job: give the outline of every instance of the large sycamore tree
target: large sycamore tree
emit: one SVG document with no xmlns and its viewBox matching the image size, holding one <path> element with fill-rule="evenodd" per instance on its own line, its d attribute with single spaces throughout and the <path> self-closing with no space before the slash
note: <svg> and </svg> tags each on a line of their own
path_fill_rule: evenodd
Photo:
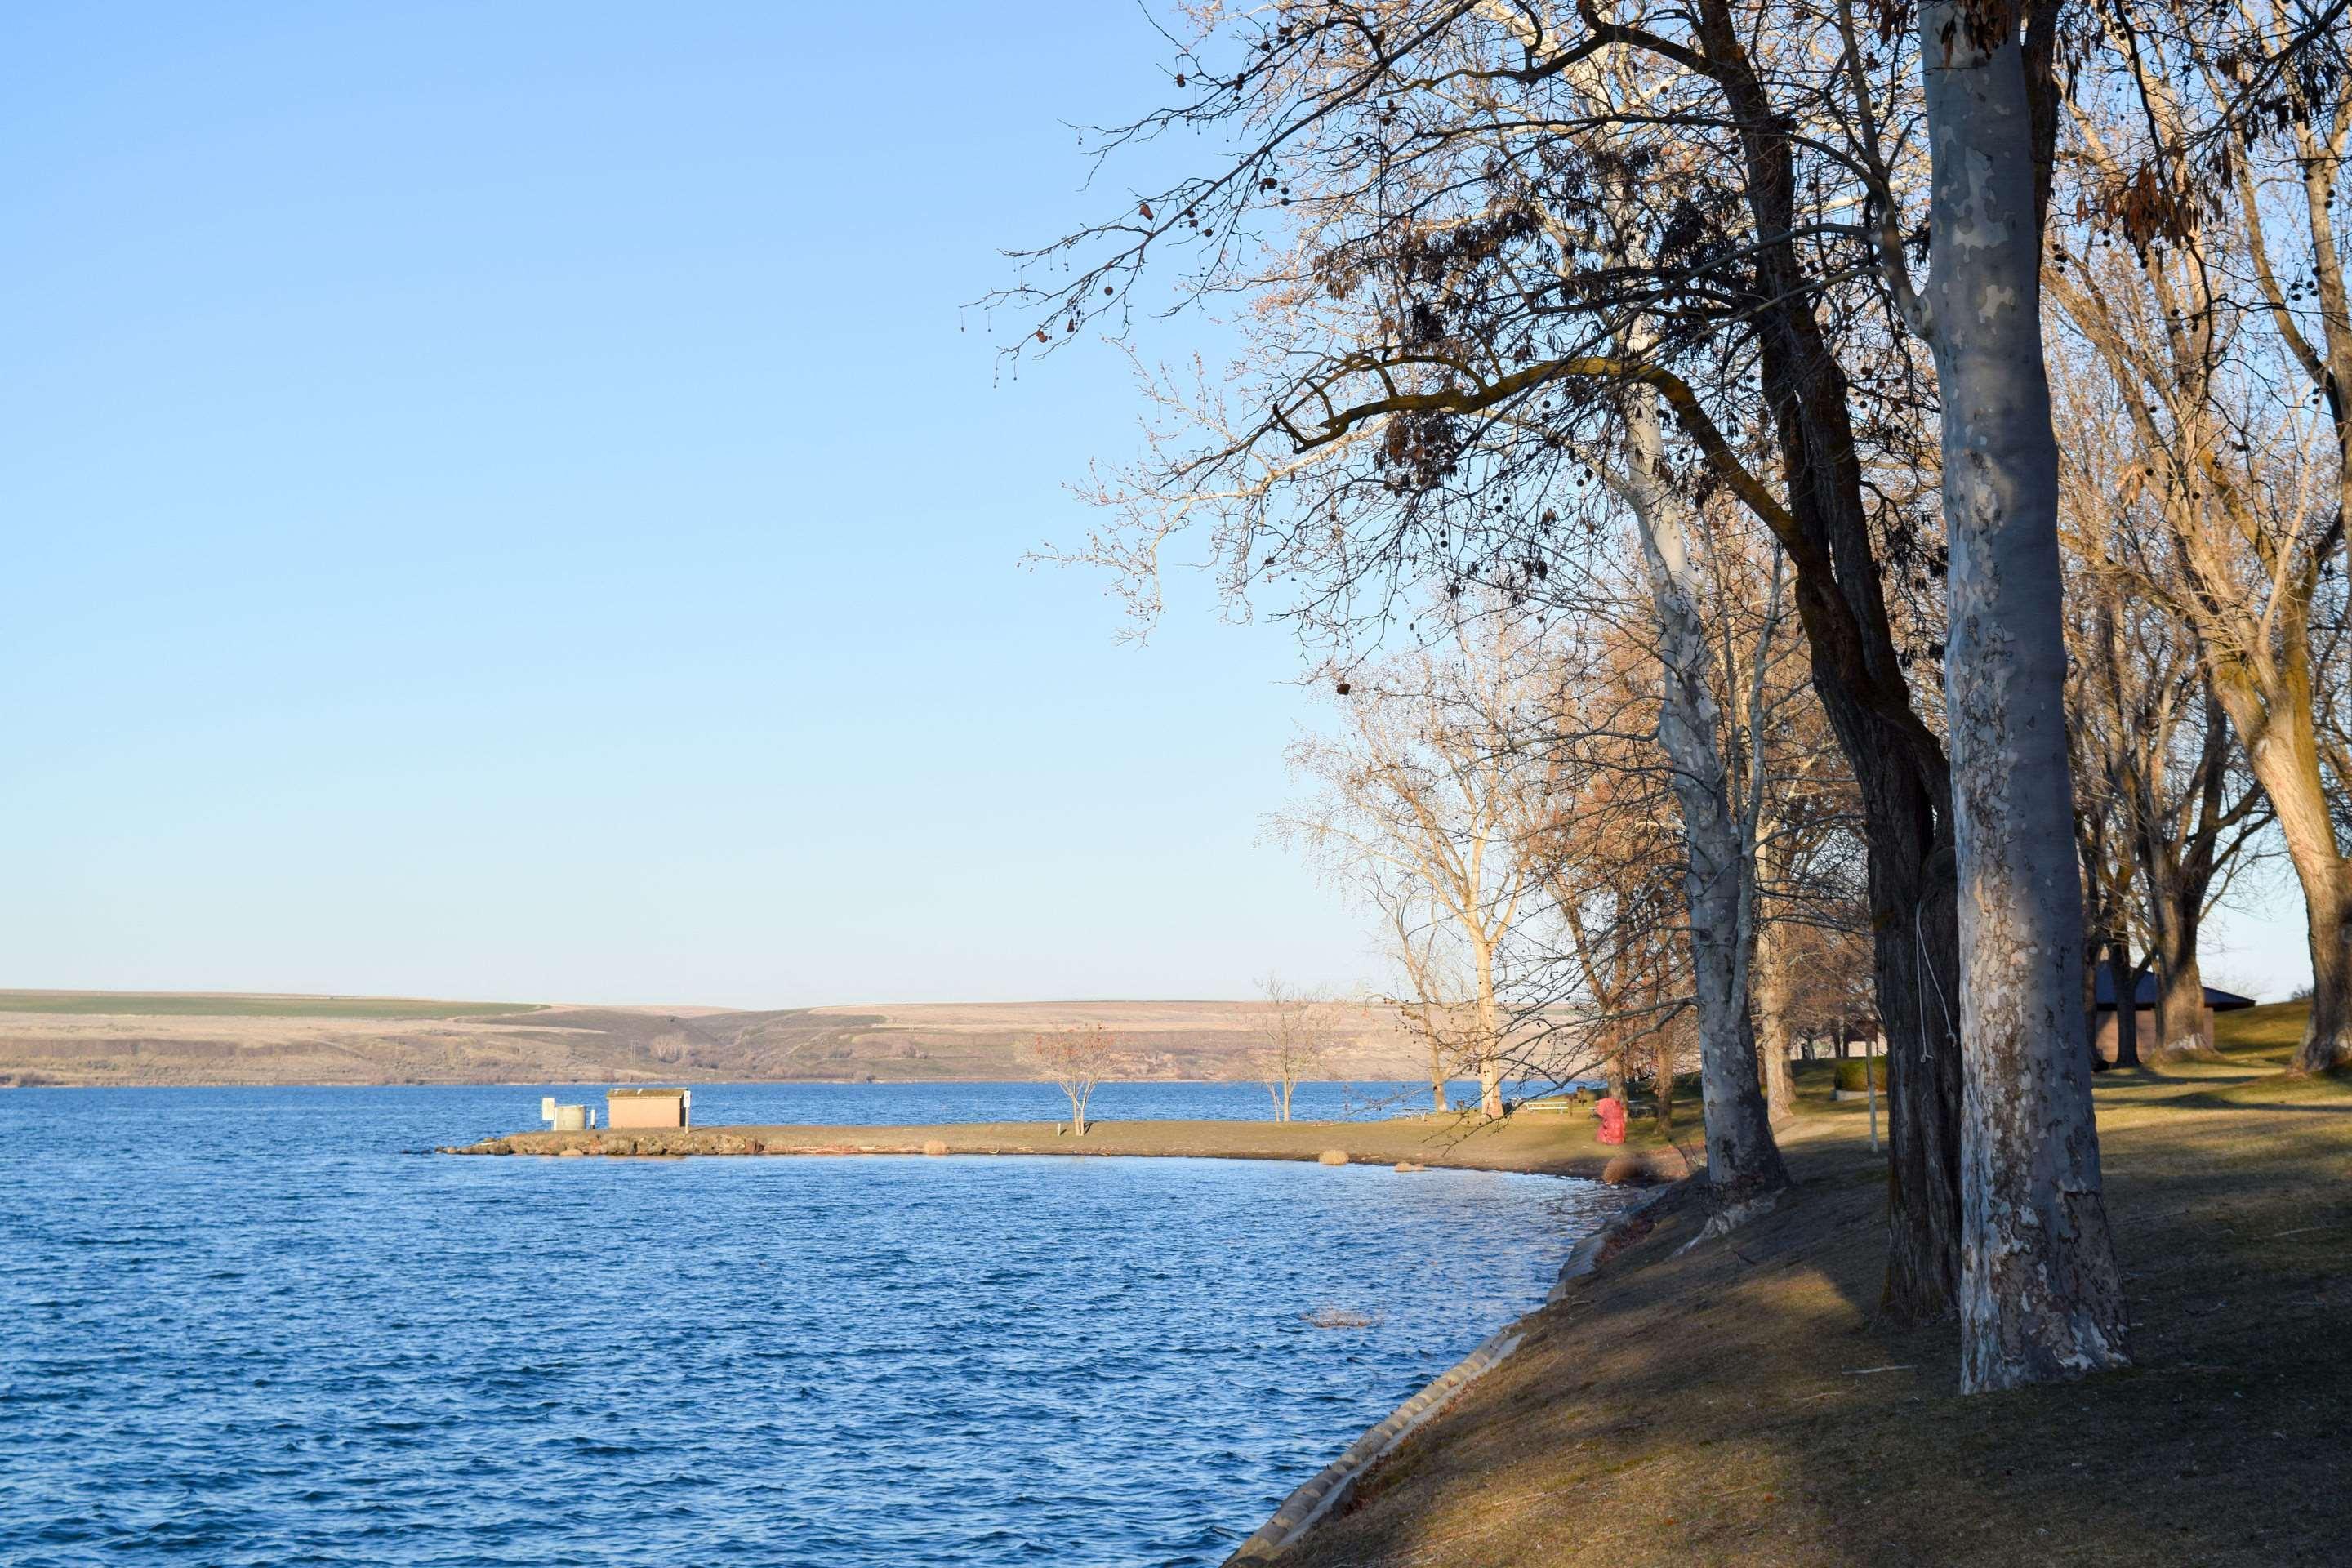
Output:
<svg viewBox="0 0 2352 1568">
<path fill-rule="evenodd" d="M 1946 706 L 1953 775 L 1963 1083 L 1962 1386 L 1980 1390 L 2080 1374 L 2125 1363 L 2122 1289 L 2105 1211 L 2083 997 L 2084 921 L 2066 717 L 2066 649 L 2058 524 L 2059 466 L 2042 336 L 2040 263 L 2057 109 L 2048 53 L 2059 8 L 2053 0 L 1932 0 L 1917 8 L 1926 133 L 1932 151 L 1928 276 L 1915 290 L 1902 246 L 1890 240 L 1882 255 L 1908 325 L 1933 348 L 1941 405 L 1942 511 L 1948 558 Z"/>
</svg>

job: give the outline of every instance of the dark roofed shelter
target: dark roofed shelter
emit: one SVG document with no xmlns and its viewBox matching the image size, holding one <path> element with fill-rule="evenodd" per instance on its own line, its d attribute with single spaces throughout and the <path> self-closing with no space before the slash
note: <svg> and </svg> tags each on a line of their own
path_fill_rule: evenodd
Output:
<svg viewBox="0 0 2352 1568">
<path fill-rule="evenodd" d="M 2100 1061 L 2112 1064 L 2118 1059 L 2119 1040 L 2116 975 L 2113 965 L 2103 963 L 2095 970 L 2095 1026 L 2093 1049 Z M 2156 1011 L 2158 976 L 2151 971 L 2141 975 L 2134 997 L 2132 1022 L 2137 1051 L 2143 1058 L 2158 1044 Z M 2214 1016 L 2219 1012 L 2256 1006 L 2254 999 L 2211 986 L 2204 986 L 2200 1033 L 2205 1048 L 2211 1049 L 2214 1043 Z"/>
</svg>

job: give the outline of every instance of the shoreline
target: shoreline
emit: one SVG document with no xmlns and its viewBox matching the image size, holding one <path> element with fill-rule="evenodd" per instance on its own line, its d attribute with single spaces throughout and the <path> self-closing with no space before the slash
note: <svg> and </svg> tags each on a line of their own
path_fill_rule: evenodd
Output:
<svg viewBox="0 0 2352 1568">
<path fill-rule="evenodd" d="M 1521 1345 L 1541 1314 L 1559 1302 L 1570 1283 L 1596 1272 L 1601 1255 L 1627 1234 L 1639 1215 L 1675 1201 L 1677 1191 L 1687 1192 L 1687 1177 L 1630 1198 L 1597 1222 L 1570 1246 L 1546 1300 L 1496 1329 L 1463 1358 L 1423 1386 L 1356 1439 L 1334 1459 L 1286 1495 L 1267 1521 L 1228 1555 L 1221 1568 L 1244 1568 L 1273 1561 L 1304 1542 L 1327 1518 L 1345 1509 L 1357 1489 L 1425 1425 L 1444 1415 L 1472 1384 L 1496 1369 Z"/>
<path fill-rule="evenodd" d="M 1202 1120 L 1097 1121 L 1083 1138 L 1069 1137 L 1063 1123 L 1034 1121 L 859 1125 L 730 1125 L 680 1129 L 513 1132 L 434 1151 L 453 1155 L 631 1158 L 730 1157 L 849 1157 L 883 1155 L 1214 1158 L 1401 1165 L 1600 1179 L 1610 1160 L 1624 1150 L 1596 1144 L 1589 1119 L 1569 1111 L 1514 1115 L 1492 1125 L 1463 1115 L 1428 1113 L 1363 1121 L 1267 1121 Z"/>
<path fill-rule="evenodd" d="M 1058 1122 L 1012 1122 L 919 1125 L 719 1126 L 689 1129 L 520 1132 L 435 1150 L 439 1153 L 484 1157 L 644 1159 L 814 1157 L 908 1157 L 1213 1158 L 1389 1166 L 1403 1172 L 1436 1168 L 1601 1180 L 1604 1166 L 1627 1147 L 1598 1145 L 1590 1118 L 1568 1112 L 1538 1112 L 1490 1125 L 1465 1115 L 1424 1113 L 1370 1121 L 1095 1121 L 1083 1140 L 1071 1138 Z M 1271 1515 L 1225 1559 L 1225 1568 L 1265 1563 L 1296 1547 L 1349 1500 L 1361 1482 L 1517 1349 L 1549 1300 L 1509 1321 L 1364 1432 L 1286 1496 Z M 1572 1240 L 1563 1256 L 1549 1300 L 1570 1280 L 1591 1270 L 1593 1258 L 1635 1214 L 1668 1198 L 1680 1184 L 1670 1184 L 1623 1203 Z"/>
</svg>

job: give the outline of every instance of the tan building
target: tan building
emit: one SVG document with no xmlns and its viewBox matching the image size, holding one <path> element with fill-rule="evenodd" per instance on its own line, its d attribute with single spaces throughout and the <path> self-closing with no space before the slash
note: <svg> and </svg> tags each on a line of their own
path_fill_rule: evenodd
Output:
<svg viewBox="0 0 2352 1568">
<path fill-rule="evenodd" d="M 690 1089 L 680 1088 L 623 1088 L 608 1091 L 607 1126 L 612 1129 L 682 1129 L 690 1126 Z"/>
</svg>

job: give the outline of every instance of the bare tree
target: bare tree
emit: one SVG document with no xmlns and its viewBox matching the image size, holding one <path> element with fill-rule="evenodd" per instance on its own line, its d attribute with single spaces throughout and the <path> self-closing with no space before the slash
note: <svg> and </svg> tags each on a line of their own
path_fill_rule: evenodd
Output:
<svg viewBox="0 0 2352 1568">
<path fill-rule="evenodd" d="M 2205 918 L 2253 853 L 2270 816 L 2222 709 L 2192 620 L 2180 613 L 2179 594 L 2149 591 L 2171 557 L 2167 527 L 2147 480 L 2155 465 L 2130 419 L 2112 416 L 2117 389 L 2098 358 L 2074 343 L 2053 357 L 2063 444 L 2062 503 L 2066 511 L 2071 646 L 2070 728 L 2076 750 L 2078 836 L 2088 909 L 2085 956 L 2112 972 L 2118 1005 L 2117 1066 L 2138 1065 L 2137 1030 L 2122 1028 L 2145 973 L 2155 970 L 2158 1048 L 2175 1052 L 2203 1048 L 2205 1008 L 2197 941 Z M 2056 297 L 2079 300 L 2071 283 L 2061 280 Z"/>
<path fill-rule="evenodd" d="M 1460 1000 L 1468 991 L 1456 974 L 1440 939 L 1440 924 L 1429 911 L 1427 899 L 1412 889 L 1377 877 L 1365 877 L 1355 884 L 1380 911 L 1385 953 L 1401 984 L 1383 999 L 1401 1031 L 1427 1050 L 1433 1111 L 1443 1114 L 1450 1109 L 1448 1084 L 1468 1060 L 1475 1030 L 1463 1022 L 1475 1014 Z"/>
<path fill-rule="evenodd" d="M 1833 1011 L 1857 1016 L 1872 1013 L 1868 984 L 1870 915 L 1864 847 L 1858 834 L 1859 803 L 1819 707 L 1791 693 L 1766 699 L 1762 722 L 1751 724 L 1760 774 L 1755 781 L 1752 836 L 1757 861 L 1752 991 L 1769 1107 L 1777 1124 L 1794 1116 L 1794 1089 L 1790 1064 L 1808 1026 L 1822 1015 L 1820 998 L 1833 990 L 1842 1001 Z"/>
<path fill-rule="evenodd" d="M 1544 929 L 1557 950 L 1529 967 L 1517 1006 L 1524 1024 L 1521 1064 L 1553 1082 L 1568 1082 L 1597 1065 L 1618 1098 L 1663 1059 L 1670 1088 L 1682 1013 L 1691 1005 L 1686 871 L 1666 761 L 1639 721 L 1655 710 L 1654 670 L 1638 645 L 1617 642 L 1555 693 L 1542 742 L 1549 752 L 1540 784 L 1525 804 L 1519 851 L 1535 870 L 1546 903 Z M 1670 1097 L 1659 1102 L 1661 1118 L 1671 1119 Z"/>
<path fill-rule="evenodd" d="M 1277 836 L 1303 849 L 1337 880 L 1368 893 L 1372 902 L 1398 916 L 1425 910 L 1436 945 L 1459 951 L 1469 985 L 1465 1023 L 1459 1058 L 1480 1079 L 1481 1113 L 1491 1120 L 1505 1113 L 1500 1084 L 1513 1027 L 1501 1002 L 1498 970 L 1530 890 L 1532 875 L 1516 852 L 1512 831 L 1520 792 L 1513 773 L 1523 765 L 1510 741 L 1528 697 L 1526 649 L 1508 641 L 1488 643 L 1465 633 L 1444 658 L 1425 655 L 1401 659 L 1352 681 L 1341 709 L 1348 727 L 1338 740 L 1305 739 L 1292 748 L 1293 771 L 1322 786 L 1318 795 L 1271 824 Z M 1416 1000 L 1427 1008 L 1442 1002 L 1425 992 Z M 1407 932 L 1408 951 L 1423 933 Z"/>
<path fill-rule="evenodd" d="M 1537 867 L 1546 903 L 1539 931 L 1555 945 L 1540 963 L 1519 965 L 1520 1063 L 1538 1076 L 1568 1082 L 1600 1060 L 1622 1087 L 1629 1056 L 1674 1061 L 1696 1040 L 1706 1119 L 1707 1173 L 1718 1186 L 1768 1192 L 1786 1180 L 1771 1137 L 1750 982 L 1762 909 L 1760 837 L 1780 805 L 1764 756 L 1768 730 L 1783 724 L 1791 682 L 1769 668 L 1795 641 L 1772 636 L 1780 616 L 1777 550 L 1739 537 L 1737 511 L 1650 491 L 1639 451 L 1594 454 L 1594 468 L 1612 492 L 1637 494 L 1629 561 L 1601 555 L 1552 571 L 1542 600 L 1573 636 L 1574 654 L 1555 656 L 1552 699 L 1517 743 L 1540 764 L 1522 771 L 1521 853 Z"/>
<path fill-rule="evenodd" d="M 1691 953 L 1706 1114 L 1707 1174 L 1718 1185 L 1768 1191 L 1788 1185 L 1759 1073 L 1749 986 L 1757 914 L 1755 833 L 1760 799 L 1744 799 L 1724 742 L 1725 716 L 1702 604 L 1704 586 L 1695 509 L 1666 482 L 1658 400 L 1653 387 L 1629 389 L 1625 403 L 1625 461 L 1620 486 L 1635 521 L 1659 632 L 1660 694 L 1657 735 L 1668 757 L 1682 824 Z M 1780 589 L 1777 553 L 1764 639 L 1768 650 Z M 1624 334 L 1620 347 L 1639 353 L 1638 331 Z M 1764 770 L 1748 770 L 1759 792 Z"/>
<path fill-rule="evenodd" d="M 1844 1057 L 1848 1044 L 1858 1037 L 1881 1034 L 1873 1012 L 1874 995 L 1866 975 L 1867 932 L 1822 921 L 1791 921 L 1778 926 L 1788 977 L 1785 1026 L 1809 1058 L 1814 1046 L 1826 1043 L 1832 1056 Z"/>
<path fill-rule="evenodd" d="M 2314 1001 L 2297 1067 L 2321 1072 L 2352 1058 L 2352 857 L 2333 807 L 2352 763 L 2331 740 L 2326 657 L 2342 629 L 2326 626 L 2331 567 L 2340 575 L 2347 502 L 2352 501 L 2352 318 L 2347 318 L 2344 244 L 2331 219 L 2352 124 L 2340 5 L 2321 15 L 2263 0 L 2231 6 L 2159 0 L 2104 20 L 2133 67 L 2115 90 L 2081 96 L 2068 120 L 2075 153 L 2108 197 L 2085 208 L 2053 244 L 2048 286 L 2088 364 L 2102 374 L 2105 405 L 2135 448 L 2117 501 L 2151 511 L 2159 524 L 2116 564 L 2195 630 L 2214 697 L 2244 745 L 2305 893 Z"/>
<path fill-rule="evenodd" d="M 1049 1080 L 1055 1082 L 1070 1101 L 1072 1136 L 1084 1137 L 1088 1130 L 1087 1107 L 1091 1096 L 1111 1069 L 1119 1046 L 1119 1037 L 1100 1022 L 1090 1022 L 1058 1031 L 1035 1035 L 1031 1051 Z"/>
<path fill-rule="evenodd" d="M 1293 1098 L 1299 1084 L 1315 1078 L 1327 1063 L 1340 1025 L 1338 1006 L 1328 994 L 1291 987 L 1271 973 L 1257 983 L 1264 1002 L 1256 1025 L 1265 1042 L 1254 1056 L 1261 1079 L 1269 1092 L 1277 1122 L 1291 1121 Z"/>
</svg>

